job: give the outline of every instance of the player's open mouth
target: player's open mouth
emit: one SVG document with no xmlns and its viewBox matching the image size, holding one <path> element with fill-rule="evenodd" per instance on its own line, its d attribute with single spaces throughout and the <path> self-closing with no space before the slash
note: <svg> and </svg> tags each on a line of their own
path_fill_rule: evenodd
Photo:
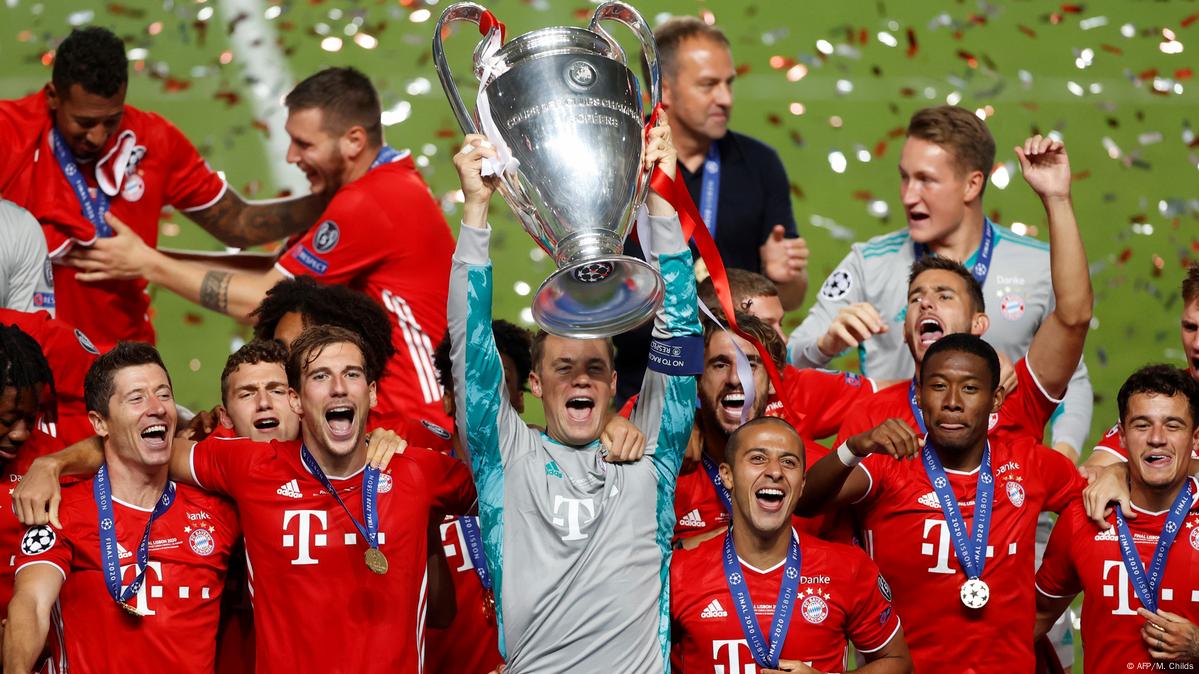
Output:
<svg viewBox="0 0 1199 674">
<path fill-rule="evenodd" d="M 274 417 L 268 417 L 255 420 L 252 425 L 259 430 L 271 430 L 279 427 L 280 423 L 279 419 Z"/>
<path fill-rule="evenodd" d="M 920 222 L 929 219 L 929 214 L 920 212 L 912 212 L 908 212 L 908 217 L 909 221 L 916 222 Z"/>
<path fill-rule="evenodd" d="M 918 326 L 918 333 L 920 342 L 925 346 L 929 346 L 944 336 L 944 328 L 939 321 L 933 318 L 926 318 L 921 320 Z"/>
<path fill-rule="evenodd" d="M 7 461 L 15 459 L 18 447 L 0 446 L 0 459 Z"/>
<path fill-rule="evenodd" d="M 330 408 L 326 411 L 325 416 L 327 424 L 330 430 L 336 437 L 341 438 L 349 437 L 353 429 L 353 423 L 355 416 L 355 411 L 353 407 L 349 406 L 338 406 Z"/>
<path fill-rule="evenodd" d="M 1143 456 L 1143 462 L 1155 468 L 1165 468 L 1173 465 L 1173 456 L 1169 454 L 1161 452 L 1151 452 Z"/>
<path fill-rule="evenodd" d="M 147 443 L 151 448 L 161 448 L 166 446 L 167 442 L 167 428 L 165 424 L 157 424 L 147 427 L 141 431 L 140 435 Z"/>
<path fill-rule="evenodd" d="M 785 498 L 785 492 L 780 489 L 767 487 L 758 489 L 755 493 L 757 503 L 760 508 L 769 512 L 778 512 L 783 506 L 783 502 Z"/>
<path fill-rule="evenodd" d="M 568 418 L 573 422 L 584 422 L 588 421 L 595 407 L 595 401 L 589 397 L 585 396 L 576 396 L 568 399 L 565 405 Z"/>
</svg>

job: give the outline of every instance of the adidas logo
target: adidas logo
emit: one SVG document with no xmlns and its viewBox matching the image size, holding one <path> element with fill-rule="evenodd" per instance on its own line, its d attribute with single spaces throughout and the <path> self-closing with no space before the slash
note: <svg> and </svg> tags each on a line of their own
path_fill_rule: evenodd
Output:
<svg viewBox="0 0 1199 674">
<path fill-rule="evenodd" d="M 728 615 L 727 611 L 723 608 L 717 599 L 713 599 L 711 603 L 701 612 L 701 618 L 720 618 L 727 617 Z"/>
<path fill-rule="evenodd" d="M 303 496 L 299 489 L 297 479 L 293 479 L 279 487 L 276 491 L 277 494 L 300 500 Z"/>
<path fill-rule="evenodd" d="M 940 508 L 940 504 L 939 500 L 934 492 L 930 492 L 918 498 L 918 502 L 921 504 L 931 508 Z"/>
<path fill-rule="evenodd" d="M 131 552 L 126 549 L 118 542 L 117 546 L 118 554 L 118 559 L 125 559 L 133 556 Z"/>
<path fill-rule="evenodd" d="M 699 510 L 695 509 L 685 515 L 679 520 L 679 524 L 683 526 L 701 528 L 706 526 L 706 524 L 700 515 Z"/>
<path fill-rule="evenodd" d="M 1098 532 L 1094 537 L 1094 541 L 1119 541 L 1116 532 L 1116 527 L 1113 526 L 1106 530 Z"/>
</svg>

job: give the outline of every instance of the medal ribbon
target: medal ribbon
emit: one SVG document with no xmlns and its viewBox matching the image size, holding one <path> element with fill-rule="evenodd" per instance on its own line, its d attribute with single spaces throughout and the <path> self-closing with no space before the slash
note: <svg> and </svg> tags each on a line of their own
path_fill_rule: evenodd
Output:
<svg viewBox="0 0 1199 674">
<path fill-rule="evenodd" d="M 493 586 L 487 560 L 483 548 L 482 539 L 477 517 L 469 516 L 459 517 L 459 522 L 466 544 L 468 554 L 480 582 L 485 591 L 491 591 Z"/>
<path fill-rule="evenodd" d="M 714 140 L 711 144 L 702 168 L 703 172 L 701 188 L 700 207 L 701 215 L 711 235 L 715 236 L 717 225 L 717 210 L 719 199 L 722 162 L 720 152 L 717 144 Z"/>
<path fill-rule="evenodd" d="M 93 496 L 97 507 L 98 515 L 101 561 L 105 584 L 114 601 L 127 606 L 130 599 L 136 596 L 143 583 L 149 560 L 149 539 L 153 523 L 169 510 L 175 498 L 175 484 L 168 480 L 150 515 L 136 553 L 137 574 L 131 583 L 122 590 L 120 565 L 111 487 L 106 465 L 101 465 L 93 480 Z"/>
<path fill-rule="evenodd" d="M 711 482 L 725 510 L 731 517 L 732 509 L 731 498 L 729 492 L 725 487 L 720 477 L 716 463 L 705 453 L 701 458 L 701 463 L 704 471 Z"/>
<path fill-rule="evenodd" d="M 109 201 L 107 195 L 100 189 L 95 190 L 97 195 L 93 198 L 73 155 L 58 130 L 53 127 L 49 137 L 52 152 L 64 176 L 71 187 L 81 207 L 81 214 L 93 225 L 96 235 L 102 237 L 112 236 L 112 229 L 103 218 L 109 209 Z"/>
<path fill-rule="evenodd" d="M 315 459 L 305 445 L 301 445 L 301 457 L 306 467 L 343 509 L 370 548 L 378 549 L 378 531 L 377 496 L 380 471 L 368 464 L 363 471 L 362 499 L 364 524 L 359 522 L 351 513 Z"/>
<path fill-rule="evenodd" d="M 380 150 L 368 170 L 372 170 L 382 165 L 389 163 L 401 157 L 404 153 L 389 146 L 384 145 Z"/>
<path fill-rule="evenodd" d="M 917 382 L 914 376 L 909 387 L 909 393 L 908 393 L 910 408 L 914 416 L 922 436 L 927 436 L 927 431 L 922 411 L 918 404 L 916 392 Z"/>
<path fill-rule="evenodd" d="M 984 218 L 983 236 L 977 254 L 976 262 L 969 271 L 981 286 L 985 284 L 988 274 L 994 249 L 994 225 L 988 218 Z M 929 252 L 926 245 L 913 242 L 915 259 L 920 259 Z"/>
<path fill-rule="evenodd" d="M 796 537 L 792 533 L 770 630 L 769 643 L 762 634 L 736 552 L 731 526 L 725 537 L 723 552 L 723 566 L 728 587 L 745 636 L 755 660 L 760 667 L 778 669 L 779 659 L 795 606 L 800 576 L 801 562 L 801 553 Z"/>
<path fill-rule="evenodd" d="M 1193 494 L 1192 481 L 1188 477 L 1184 487 L 1176 498 L 1169 512 L 1147 571 L 1138 554 L 1130 531 L 1119 507 L 1115 508 L 1120 551 L 1132 585 L 1143 606 L 1152 613 L 1158 610 L 1158 593 L 1162 580 L 1169 551 L 1183 522 L 1191 509 Z"/>
<path fill-rule="evenodd" d="M 973 533 L 967 540 L 966 525 L 948 477 L 935 450 L 927 443 L 923 446 L 922 457 L 924 467 L 941 506 L 960 565 L 968 578 L 975 579 L 981 577 L 986 563 L 986 550 L 993 504 L 994 484 L 988 442 L 984 447 L 977 483 Z"/>
</svg>

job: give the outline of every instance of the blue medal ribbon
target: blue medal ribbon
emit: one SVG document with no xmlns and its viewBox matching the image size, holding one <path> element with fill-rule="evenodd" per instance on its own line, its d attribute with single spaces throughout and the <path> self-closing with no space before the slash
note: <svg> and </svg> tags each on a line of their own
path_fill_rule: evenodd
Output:
<svg viewBox="0 0 1199 674">
<path fill-rule="evenodd" d="M 459 522 L 466 544 L 468 554 L 480 582 L 485 591 L 492 591 L 493 585 L 483 547 L 482 539 L 477 517 L 469 516 L 459 517 Z"/>
<path fill-rule="evenodd" d="M 309 471 L 344 510 L 370 548 L 378 549 L 378 529 L 377 499 L 380 470 L 369 465 L 365 466 L 363 472 L 362 498 L 364 523 L 360 523 L 351 513 L 315 459 L 305 445 L 301 445 L 301 458 Z"/>
<path fill-rule="evenodd" d="M 49 139 L 53 154 L 64 176 L 70 185 L 81 207 L 81 213 L 94 227 L 96 235 L 102 237 L 112 236 L 112 229 L 103 218 L 109 209 L 109 199 L 102 189 L 97 189 L 95 197 L 93 198 L 74 157 L 57 128 L 52 128 Z"/>
<path fill-rule="evenodd" d="M 968 540 L 966 525 L 948 477 L 935 450 L 927 442 L 922 449 L 922 459 L 926 472 L 933 487 L 944 515 L 960 566 L 969 579 L 980 578 L 985 567 L 987 546 L 994 494 L 994 483 L 988 442 L 984 447 L 977 483 L 973 532 Z"/>
<path fill-rule="evenodd" d="M 720 187 L 720 178 L 722 162 L 717 142 L 713 141 L 710 146 L 701 170 L 703 171 L 702 177 L 700 201 L 700 213 L 711 234 L 715 237 L 717 225 L 717 217 Z"/>
<path fill-rule="evenodd" d="M 922 411 L 918 404 L 917 395 L 917 383 L 914 376 L 909 387 L 909 392 L 908 394 L 910 407 L 922 436 L 927 436 L 927 431 Z"/>
<path fill-rule="evenodd" d="M 984 285 L 988 275 L 994 250 L 994 224 L 986 217 L 984 223 L 982 240 L 978 250 L 975 264 L 970 269 L 972 276 L 976 279 L 980 286 Z M 929 252 L 926 245 L 914 242 L 914 254 L 917 261 Z"/>
<path fill-rule="evenodd" d="M 716 463 L 705 453 L 701 458 L 701 464 L 706 474 L 713 486 L 726 512 L 732 515 L 732 506 L 730 493 L 724 485 L 720 477 Z"/>
<path fill-rule="evenodd" d="M 1158 595 L 1170 549 L 1183 523 L 1191 508 L 1193 496 L 1192 481 L 1188 478 L 1184 487 L 1176 498 L 1169 512 L 1147 571 L 1138 553 L 1131 533 L 1120 508 L 1116 508 L 1117 527 L 1120 550 L 1130 580 L 1136 594 L 1145 608 L 1152 612 L 1158 611 Z"/>
<path fill-rule="evenodd" d="M 770 630 L 769 643 L 762 634 L 736 552 L 731 526 L 725 536 L 723 552 L 723 565 L 727 583 L 739 621 L 755 660 L 760 667 L 777 669 L 782 649 L 788 630 L 797 597 L 801 566 L 801 553 L 797 538 L 792 533 Z"/>
<path fill-rule="evenodd" d="M 136 552 L 137 574 L 131 583 L 122 590 L 120 564 L 112 492 L 106 463 L 100 467 L 93 480 L 93 496 L 97 506 L 101 557 L 104 580 L 110 595 L 116 602 L 132 612 L 129 601 L 136 596 L 142 585 L 149 562 L 149 540 L 153 523 L 169 510 L 175 499 L 175 484 L 168 480 L 146 524 L 144 532 Z"/>
<path fill-rule="evenodd" d="M 393 162 L 401 156 L 401 152 L 385 144 L 379 151 L 375 159 L 368 170 L 372 170 L 382 165 Z"/>
</svg>

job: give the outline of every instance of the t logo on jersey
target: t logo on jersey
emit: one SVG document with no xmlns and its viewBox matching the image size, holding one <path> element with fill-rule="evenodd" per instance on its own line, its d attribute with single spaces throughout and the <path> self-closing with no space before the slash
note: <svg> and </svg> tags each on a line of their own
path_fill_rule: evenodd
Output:
<svg viewBox="0 0 1199 674">
<path fill-rule="evenodd" d="M 297 520 L 297 534 L 285 533 L 282 538 L 282 544 L 283 548 L 298 547 L 298 556 L 290 562 L 294 565 L 314 565 L 319 562 L 311 556 L 312 547 L 327 547 L 327 535 L 323 533 L 315 533 L 312 524 L 314 520 L 318 522 L 320 531 L 324 532 L 327 527 L 327 513 L 323 510 L 288 510 L 284 512 L 283 526 L 284 532 L 288 531 L 292 521 Z"/>
<path fill-rule="evenodd" d="M 927 570 L 931 573 L 953 574 L 958 572 L 959 565 L 953 548 L 948 526 L 944 520 L 929 519 L 924 522 L 923 536 L 925 540 L 921 545 L 921 555 L 934 557 L 936 563 Z M 986 556 L 989 559 L 994 557 L 994 546 L 987 545 Z M 1016 543 L 1009 544 L 1008 555 L 1015 554 L 1016 550 Z M 949 565 L 953 558 L 953 566 Z M 929 538 L 936 539 L 930 542 Z"/>
<path fill-rule="evenodd" d="M 151 560 L 148 563 L 145 577 L 134 598 L 133 607 L 143 616 L 149 616 L 156 615 L 156 612 L 149 607 L 147 596 L 157 599 L 163 597 L 163 587 L 162 583 L 155 585 L 151 585 L 152 578 L 163 581 L 161 562 Z M 138 566 L 134 564 L 122 565 L 120 569 L 122 581 L 122 592 L 128 586 L 123 582 L 127 579 L 130 583 L 136 578 Z"/>
<path fill-rule="evenodd" d="M 578 499 L 568 498 L 555 494 L 553 508 L 555 517 L 551 518 L 554 526 L 567 529 L 567 535 L 560 538 L 564 541 L 569 541 L 587 539 L 588 535 L 581 532 L 580 525 L 588 523 L 594 519 L 595 515 L 594 503 L 592 499 Z M 587 509 L 587 522 L 580 522 L 580 509 Z M 566 506 L 566 518 L 558 517 L 563 505 Z"/>
<path fill-rule="evenodd" d="M 756 664 L 750 655 L 747 640 L 713 640 L 713 674 L 757 674 L 758 670 Z M 813 661 L 804 661 L 803 664 L 810 667 Z M 742 648 L 745 652 L 745 665 L 742 659 Z M 726 652 L 726 655 L 722 655 L 722 651 Z"/>
<path fill-rule="evenodd" d="M 1104 565 L 1102 577 L 1105 581 L 1109 580 L 1109 574 L 1114 568 L 1117 572 L 1114 585 L 1103 584 L 1102 593 L 1104 597 L 1117 596 L 1117 608 L 1112 611 L 1112 615 L 1137 615 L 1136 610 L 1130 606 L 1130 584 L 1127 570 L 1122 561 L 1104 560 Z"/>
<path fill-rule="evenodd" d="M 468 550 L 464 535 L 457 519 L 440 524 L 443 547 L 447 560 L 452 559 L 457 555 L 461 560 L 461 564 L 456 570 L 460 572 L 474 569 Z"/>
</svg>

